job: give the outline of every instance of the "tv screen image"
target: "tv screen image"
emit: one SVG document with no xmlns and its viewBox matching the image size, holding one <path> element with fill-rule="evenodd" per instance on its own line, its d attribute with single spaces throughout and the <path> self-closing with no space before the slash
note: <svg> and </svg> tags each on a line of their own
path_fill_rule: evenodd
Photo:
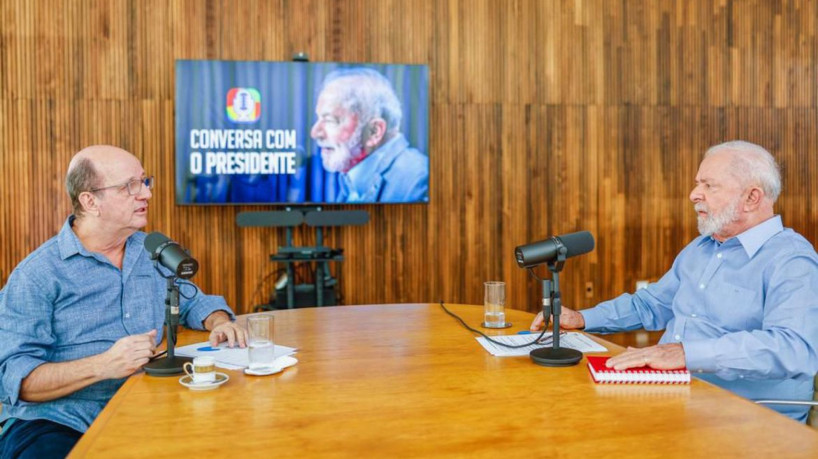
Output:
<svg viewBox="0 0 818 459">
<path fill-rule="evenodd" d="M 429 70 L 427 65 L 189 60 L 176 60 L 175 128 L 176 204 L 252 204 L 427 203 L 429 198 Z"/>
</svg>

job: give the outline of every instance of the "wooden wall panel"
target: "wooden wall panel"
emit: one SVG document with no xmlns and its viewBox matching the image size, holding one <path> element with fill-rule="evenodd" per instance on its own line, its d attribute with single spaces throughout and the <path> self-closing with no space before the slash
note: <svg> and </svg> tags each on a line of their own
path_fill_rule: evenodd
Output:
<svg viewBox="0 0 818 459">
<path fill-rule="evenodd" d="M 175 59 L 288 60 L 295 51 L 306 51 L 314 61 L 360 61 L 430 64 L 431 198 L 429 205 L 364 206 L 372 215 L 368 226 L 329 230 L 325 243 L 345 248 L 346 260 L 340 265 L 341 291 L 346 304 L 429 301 L 481 303 L 483 280 L 507 280 L 511 308 L 537 309 L 539 288 L 513 260 L 514 246 L 558 234 L 589 229 L 597 239 L 596 251 L 568 262 L 561 279 L 566 304 L 582 308 L 632 289 L 636 279 L 658 279 L 682 247 L 698 233 L 688 197 L 702 152 L 710 145 L 737 137 L 763 144 L 781 160 L 785 191 L 777 207 L 786 223 L 814 242 L 818 239 L 816 187 L 818 127 L 818 2 L 805 0 L 413 0 L 0 0 L 0 285 L 27 254 L 58 231 L 71 209 L 62 187 L 65 168 L 74 152 L 91 143 L 112 143 L 134 152 L 158 180 L 151 206 L 151 230 L 161 230 L 186 244 L 203 265 L 195 280 L 208 292 L 224 295 L 241 313 L 266 300 L 279 273 L 267 257 L 283 242 L 283 230 L 236 227 L 237 212 L 267 207 L 178 207 L 173 203 Z M 298 231 L 296 244 L 314 244 L 312 232 Z"/>
</svg>

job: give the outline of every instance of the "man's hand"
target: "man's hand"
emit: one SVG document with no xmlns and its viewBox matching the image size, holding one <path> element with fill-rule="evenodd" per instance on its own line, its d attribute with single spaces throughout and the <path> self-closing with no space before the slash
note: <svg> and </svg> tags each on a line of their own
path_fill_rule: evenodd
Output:
<svg viewBox="0 0 818 459">
<path fill-rule="evenodd" d="M 566 307 L 561 307 L 560 322 L 560 329 L 581 329 L 585 327 L 585 322 L 583 316 L 578 312 Z M 530 331 L 539 331 L 542 329 L 544 321 L 542 312 L 540 312 L 533 321 L 530 327 Z"/>
<path fill-rule="evenodd" d="M 652 346 L 644 348 L 636 348 L 628 347 L 627 351 L 608 360 L 606 365 L 617 370 L 646 366 L 656 369 L 663 370 L 669 370 L 685 368 L 685 356 L 684 349 L 681 343 L 672 343 Z"/>
<path fill-rule="evenodd" d="M 143 367 L 155 353 L 157 330 L 154 329 L 147 333 L 127 336 L 117 340 L 109 350 L 102 354 L 101 379 L 117 379 L 126 377 L 131 375 Z"/>
<path fill-rule="evenodd" d="M 222 311 L 215 311 L 206 318 L 204 322 L 205 328 L 211 331 L 209 338 L 210 344 L 213 348 L 221 342 L 228 341 L 228 347 L 232 348 L 237 345 L 242 348 L 246 347 L 247 339 L 247 331 L 232 322 L 226 312 Z"/>
</svg>

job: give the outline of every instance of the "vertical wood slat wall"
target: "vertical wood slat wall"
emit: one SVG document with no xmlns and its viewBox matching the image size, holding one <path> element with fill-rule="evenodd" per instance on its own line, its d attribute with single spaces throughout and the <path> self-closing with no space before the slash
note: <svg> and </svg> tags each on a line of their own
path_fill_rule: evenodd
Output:
<svg viewBox="0 0 818 459">
<path fill-rule="evenodd" d="M 27 254 L 58 231 L 71 208 L 62 186 L 65 169 L 72 154 L 88 144 L 111 143 L 133 151 L 158 179 L 147 230 L 159 230 L 185 243 L 203 266 L 194 280 L 208 292 L 224 295 L 241 313 L 264 301 L 272 289 L 274 265 L 267 260 L 284 235 L 272 229 L 238 229 L 235 214 L 266 207 L 179 207 L 174 204 L 174 59 L 288 60 L 295 51 L 307 51 L 312 60 L 429 64 L 431 69 L 431 201 L 428 205 L 364 206 L 372 215 L 368 226 L 332 230 L 327 243 L 345 248 L 341 288 L 346 304 L 437 301 L 482 303 L 482 281 L 508 281 L 509 307 L 537 309 L 538 288 L 514 263 L 513 247 L 556 234 L 588 229 L 596 236 L 597 248 L 591 254 L 570 260 L 561 279 L 566 304 L 583 308 L 632 288 L 636 279 L 657 279 L 670 265 L 676 253 L 697 234 L 694 214 L 687 198 L 701 153 L 710 145 L 737 137 L 765 145 L 780 159 L 785 187 L 777 208 L 787 224 L 816 242 L 816 201 L 818 74 L 817 1 L 797 0 L 133 0 L 0 0 L 0 285 Z M 314 243 L 312 234 L 296 233 L 296 243 Z"/>
</svg>

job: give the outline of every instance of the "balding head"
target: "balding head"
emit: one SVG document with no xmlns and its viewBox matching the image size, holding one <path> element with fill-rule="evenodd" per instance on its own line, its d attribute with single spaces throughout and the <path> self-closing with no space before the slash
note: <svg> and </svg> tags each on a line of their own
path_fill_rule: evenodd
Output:
<svg viewBox="0 0 818 459">
<path fill-rule="evenodd" d="M 69 164 L 66 176 L 66 189 L 72 202 L 73 212 L 76 217 L 81 218 L 84 212 L 79 197 L 81 193 L 102 187 L 106 172 L 114 164 L 125 159 L 136 159 L 132 154 L 118 147 L 107 145 L 97 145 L 87 147 L 76 153 Z"/>
</svg>

